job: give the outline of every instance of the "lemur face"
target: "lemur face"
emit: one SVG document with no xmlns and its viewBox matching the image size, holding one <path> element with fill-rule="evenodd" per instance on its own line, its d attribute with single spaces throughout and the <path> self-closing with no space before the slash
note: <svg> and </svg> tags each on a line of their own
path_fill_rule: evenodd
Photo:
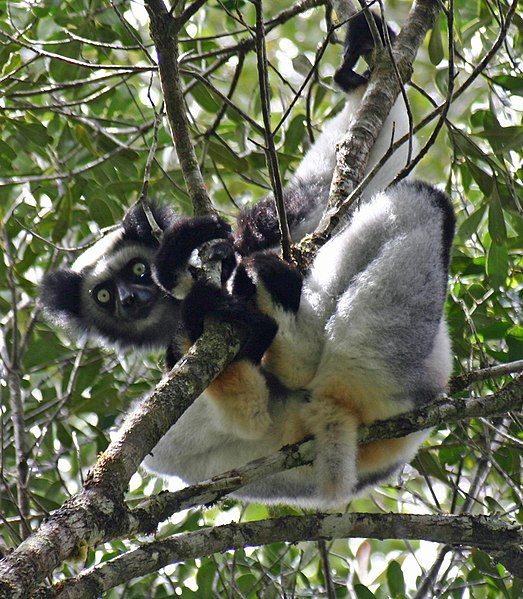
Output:
<svg viewBox="0 0 523 599">
<path fill-rule="evenodd" d="M 41 287 L 41 301 L 48 314 L 55 322 L 67 328 L 90 332 L 112 345 L 120 347 L 154 347 L 163 348 L 171 342 L 180 325 L 179 301 L 168 295 L 155 284 L 151 275 L 151 268 L 158 247 L 150 243 L 142 243 L 139 238 L 129 238 L 124 229 L 120 227 L 105 236 L 79 256 L 70 269 L 63 269 L 46 276 Z"/>
<path fill-rule="evenodd" d="M 146 319 L 150 315 L 160 295 L 160 291 L 151 278 L 150 253 L 133 244 L 118 251 L 108 259 L 101 259 L 92 271 L 85 272 L 82 287 L 83 301 L 85 302 L 84 311 L 103 318 L 107 317 L 129 322 Z"/>
</svg>

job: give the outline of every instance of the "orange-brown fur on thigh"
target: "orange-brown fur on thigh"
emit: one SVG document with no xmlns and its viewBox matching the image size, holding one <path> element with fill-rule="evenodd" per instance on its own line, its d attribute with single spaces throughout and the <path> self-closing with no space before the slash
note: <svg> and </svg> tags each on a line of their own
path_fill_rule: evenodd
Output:
<svg viewBox="0 0 523 599">
<path fill-rule="evenodd" d="M 363 472 L 370 471 L 384 471 L 393 465 L 405 462 L 405 455 L 414 449 L 419 444 L 420 440 L 414 439 L 410 436 L 396 439 L 386 439 L 372 442 L 358 447 L 358 454 L 357 458 L 358 470 Z"/>
<path fill-rule="evenodd" d="M 249 439 L 255 439 L 265 435 L 271 423 L 270 416 L 268 412 L 268 403 L 269 393 L 265 379 L 257 366 L 246 360 L 240 360 L 229 365 L 207 388 L 207 393 L 212 401 L 218 406 L 226 420 L 230 422 L 236 433 L 241 437 Z"/>
</svg>

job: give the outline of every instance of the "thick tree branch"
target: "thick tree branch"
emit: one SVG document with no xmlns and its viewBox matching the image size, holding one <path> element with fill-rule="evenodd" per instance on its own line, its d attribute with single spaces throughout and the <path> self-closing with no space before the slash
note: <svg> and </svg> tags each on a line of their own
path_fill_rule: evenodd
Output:
<svg viewBox="0 0 523 599">
<path fill-rule="evenodd" d="M 90 546 L 98 541 L 101 530 L 110 535 L 121 526 L 120 520 L 126 517 L 126 510 L 123 503 L 123 495 L 130 479 L 144 458 L 193 401 L 236 354 L 240 346 L 238 335 L 228 324 L 215 324 L 212 331 L 205 332 L 171 372 L 126 420 L 117 437 L 100 457 L 87 479 L 83 491 L 69 500 L 42 525 L 40 529 L 0 562 L 0 598 L 15 599 L 26 596 L 63 561 L 75 553 L 77 547 L 86 544 Z"/>
<path fill-rule="evenodd" d="M 208 482 L 198 484 L 173 493 L 163 493 L 146 501 L 138 508 L 130 512 L 129 529 L 121 531 L 121 535 L 150 532 L 162 521 L 180 510 L 217 501 L 225 495 L 233 492 L 245 485 L 272 474 L 294 467 L 310 463 L 314 455 L 314 440 L 307 440 L 285 447 L 274 455 L 256 460 L 243 467 L 223 474 Z M 367 427 L 360 427 L 358 438 L 360 444 L 378 440 L 401 437 L 414 432 L 433 427 L 442 426 L 476 417 L 491 417 L 511 411 L 517 412 L 523 408 L 523 376 L 521 375 L 493 394 L 482 398 L 444 399 L 425 407 L 385 420 L 378 421 Z M 109 536 L 99 541 L 110 540 Z"/>
<path fill-rule="evenodd" d="M 135 510 L 128 511 L 123 503 L 123 490 L 143 458 L 183 412 L 192 399 L 198 395 L 222 366 L 212 367 L 210 356 L 225 356 L 224 361 L 233 355 L 237 348 L 227 348 L 229 341 L 229 328 L 221 324 L 222 330 L 216 340 L 206 333 L 173 371 L 141 405 L 126 422 L 119 436 L 102 455 L 86 483 L 86 488 L 53 514 L 33 536 L 0 562 L 0 598 L 23 597 L 39 582 L 82 544 L 92 546 L 104 541 L 139 532 L 152 532 L 160 522 L 178 510 L 214 501 L 250 482 L 285 469 L 310 462 L 314 449 L 313 440 L 285 448 L 273 456 L 258 460 L 206 483 L 202 483 L 176 493 L 164 493 L 150 500 Z M 400 437 L 415 431 L 478 416 L 491 416 L 511 410 L 520 410 L 523 405 L 523 374 L 499 391 L 485 398 L 447 399 L 403 415 L 361 428 L 358 440 L 362 443 L 380 439 Z"/>
<path fill-rule="evenodd" d="M 310 540 L 369 537 L 382 540 L 393 539 L 424 540 L 448 544 L 458 547 L 476 547 L 493 554 L 516 576 L 523 576 L 523 528 L 516 524 L 509 524 L 495 517 L 464 515 L 419 515 L 350 513 L 333 515 L 319 514 L 298 517 L 292 516 L 262 521 L 226 525 L 195 532 L 177 535 L 167 540 L 145 544 L 139 548 L 95 567 L 61 585 L 57 595 L 60 599 L 93 598 L 108 590 L 133 578 L 153 572 L 169 564 L 225 551 L 277 542 L 296 542 Z M 498 541 L 503 537 L 503 547 Z"/>
</svg>

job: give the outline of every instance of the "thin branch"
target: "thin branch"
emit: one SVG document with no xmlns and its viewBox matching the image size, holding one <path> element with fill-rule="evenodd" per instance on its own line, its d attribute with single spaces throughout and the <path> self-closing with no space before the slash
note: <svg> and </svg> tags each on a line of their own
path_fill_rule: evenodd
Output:
<svg viewBox="0 0 523 599">
<path fill-rule="evenodd" d="M 20 336 L 17 303 L 17 290 L 14 272 L 14 261 L 7 229 L 3 226 L 3 238 L 4 254 L 7 264 L 7 283 L 10 294 L 13 311 L 11 326 L 11 351 L 8 352 L 6 338 L 2 330 L 0 335 L 1 351 L 9 393 L 9 402 L 11 410 L 11 421 L 13 425 L 16 466 L 16 472 L 17 506 L 21 517 L 20 532 L 21 538 L 25 538 L 30 534 L 30 529 L 26 519 L 30 512 L 29 504 L 28 481 L 29 475 L 27 446 L 24 413 L 24 404 L 20 366 L 21 355 L 19 351 Z"/>
<path fill-rule="evenodd" d="M 423 158 L 428 152 L 437 139 L 439 133 L 445 122 L 453 100 L 454 87 L 456 74 L 455 73 L 454 23 L 454 5 L 453 0 L 450 0 L 448 10 L 446 10 L 448 27 L 448 78 L 446 98 L 435 127 L 426 143 L 413 160 L 408 159 L 407 164 L 395 178 L 393 183 L 401 180 L 410 174 L 415 167 Z M 412 133 L 412 129 L 409 136 L 411 139 Z"/>
<path fill-rule="evenodd" d="M 176 31 L 178 32 L 189 19 L 205 4 L 207 0 L 195 0 L 192 4 L 188 6 L 180 16 L 176 18 Z"/>
<path fill-rule="evenodd" d="M 320 539 L 317 543 L 321 562 L 322 566 L 322 570 L 325 581 L 326 590 L 328 599 L 336 599 L 336 593 L 334 585 L 332 579 L 331 571 L 330 570 L 329 555 L 325 539 Z"/>
<path fill-rule="evenodd" d="M 501 364 L 473 371 L 457 376 L 452 378 L 449 384 L 449 393 L 452 394 L 465 389 L 475 382 L 482 381 L 487 379 L 510 374 L 523 372 L 523 360 L 520 360 L 504 364 Z"/>
<path fill-rule="evenodd" d="M 158 143 L 158 130 L 163 117 L 163 109 L 159 109 L 161 110 L 156 114 L 153 129 L 153 139 L 149 151 L 144 171 L 143 183 L 141 192 L 138 201 L 141 205 L 150 227 L 152 235 L 160 242 L 162 235 L 162 231 L 155 219 L 148 203 L 148 192 L 151 174 L 152 164 L 155 158 L 155 155 Z"/>
<path fill-rule="evenodd" d="M 151 36 L 155 44 L 158 56 L 158 67 L 171 134 L 174 142 L 185 182 L 194 207 L 194 211 L 196 215 L 210 214 L 215 212 L 208 194 L 205 185 L 191 139 L 188 120 L 186 112 L 178 60 L 179 54 L 175 19 L 165 6 L 162 0 L 146 0 L 145 5 L 150 18 L 150 28 Z"/>
<path fill-rule="evenodd" d="M 256 11 L 256 22 L 255 41 L 257 56 L 258 78 L 260 89 L 261 106 L 264 124 L 265 150 L 266 158 L 277 211 L 281 240 L 282 256 L 287 262 L 291 262 L 291 240 L 285 205 L 283 198 L 283 188 L 279 168 L 277 153 L 271 128 L 270 115 L 270 91 L 268 78 L 267 59 L 265 43 L 265 30 L 263 16 L 262 0 L 254 0 Z"/>
<path fill-rule="evenodd" d="M 95 70 L 114 70 L 126 72 L 137 72 L 137 73 L 157 70 L 155 66 L 136 66 L 113 64 L 104 64 L 92 63 L 71 58 L 67 56 L 39 49 L 35 45 L 24 42 L 18 37 L 12 36 L 5 31 L 0 31 L 0 35 L 2 35 L 10 41 L 33 52 L 38 56 L 58 60 L 65 63 L 79 67 Z"/>
</svg>

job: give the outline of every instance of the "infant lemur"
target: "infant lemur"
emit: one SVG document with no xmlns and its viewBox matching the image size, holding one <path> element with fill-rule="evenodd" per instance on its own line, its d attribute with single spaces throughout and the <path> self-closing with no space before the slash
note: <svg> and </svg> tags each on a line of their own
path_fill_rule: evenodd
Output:
<svg viewBox="0 0 523 599">
<path fill-rule="evenodd" d="M 202 334 L 204 316 L 209 313 L 244 325 L 251 331 L 240 356 L 195 401 L 143 462 L 147 469 L 195 483 L 275 451 L 312 433 L 315 437 L 317 456 L 313 465 L 276 474 L 238 490 L 234 496 L 266 503 L 285 503 L 308 507 L 336 506 L 348 501 L 355 493 L 388 477 L 414 456 L 425 432 L 357 447 L 357 426 L 401 413 L 432 401 L 444 389 L 451 371 L 450 345 L 443 312 L 454 223 L 453 209 L 446 195 L 424 182 L 403 182 L 383 191 L 405 163 L 406 149 L 396 152 L 369 185 L 360 206 L 352 211 L 346 225 L 319 251 L 306 277 L 268 250 L 279 243 L 277 217 L 271 195 L 240 215 L 235 233 L 221 218 L 180 218 L 168 207 L 151 205 L 152 214 L 164 233 L 159 245 L 139 204 L 128 210 L 120 226 L 81 255 L 71 267 L 46 275 L 41 287 L 41 300 L 49 316 L 63 326 L 92 332 L 106 342 L 125 348 L 167 347 L 167 364 L 171 368 L 179 354 L 178 347 Z M 335 147 L 365 91 L 366 77 L 352 72 L 357 59 L 373 49 L 366 21 L 361 15 L 350 22 L 343 64 L 334 77 L 347 94 L 345 110 L 331 120 L 301 162 L 284 193 L 291 234 L 295 240 L 315 227 L 326 204 L 335 161 Z M 191 255 L 205 240 L 222 239 L 215 252 L 223 263 L 223 287 L 192 279 Z M 397 100 L 370 155 L 370 169 L 389 147 L 392 136 L 399 139 L 408 129 L 403 99 Z"/>
</svg>

